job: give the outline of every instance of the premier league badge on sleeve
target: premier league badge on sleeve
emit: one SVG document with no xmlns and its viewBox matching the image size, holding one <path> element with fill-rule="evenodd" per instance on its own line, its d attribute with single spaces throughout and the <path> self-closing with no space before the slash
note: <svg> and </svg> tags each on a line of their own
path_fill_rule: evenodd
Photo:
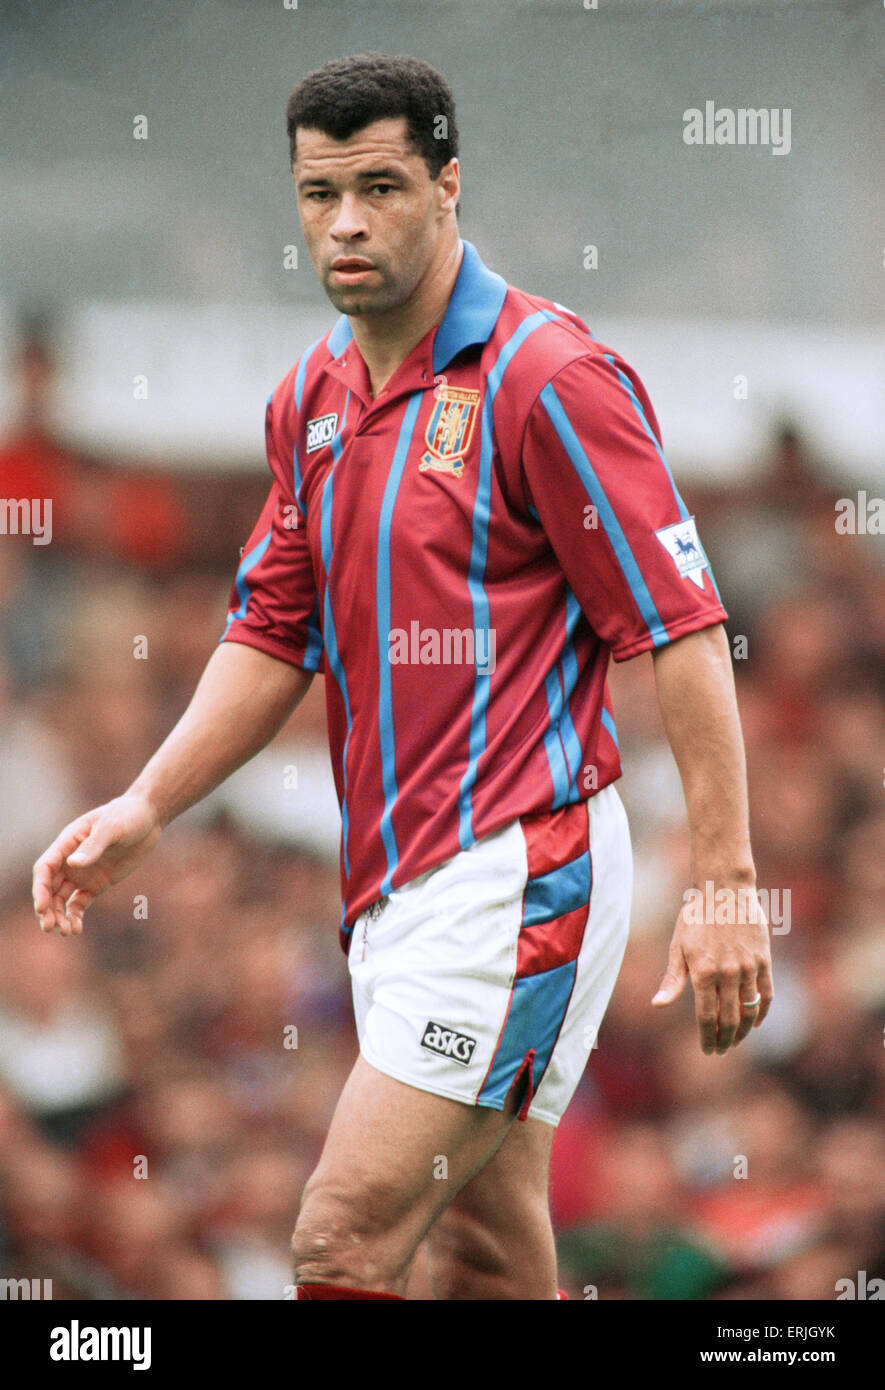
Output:
<svg viewBox="0 0 885 1390">
<path fill-rule="evenodd" d="M 695 521 L 692 517 L 654 532 L 658 539 L 671 556 L 681 577 L 690 580 L 700 589 L 704 588 L 703 571 L 710 566 L 699 539 Z"/>
</svg>

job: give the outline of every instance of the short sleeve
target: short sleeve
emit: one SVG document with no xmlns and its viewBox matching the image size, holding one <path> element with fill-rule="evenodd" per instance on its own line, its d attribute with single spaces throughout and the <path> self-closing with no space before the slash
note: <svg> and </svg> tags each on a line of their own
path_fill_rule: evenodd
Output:
<svg viewBox="0 0 885 1390">
<path fill-rule="evenodd" d="M 694 521 L 681 498 L 664 455 L 654 411 L 638 376 L 617 354 L 595 351 L 572 361 L 553 376 L 534 401 L 523 434 L 521 462 L 525 502 L 544 530 L 569 584 L 592 628 L 620 661 L 727 618 Z"/>
<path fill-rule="evenodd" d="M 307 539 L 306 519 L 295 495 L 290 471 L 284 467 L 274 435 L 272 397 L 266 411 L 266 445 L 273 481 L 264 506 L 245 548 L 231 591 L 227 624 L 220 640 L 245 643 L 289 663 L 311 671 L 323 670 L 323 645 L 314 572 Z"/>
</svg>

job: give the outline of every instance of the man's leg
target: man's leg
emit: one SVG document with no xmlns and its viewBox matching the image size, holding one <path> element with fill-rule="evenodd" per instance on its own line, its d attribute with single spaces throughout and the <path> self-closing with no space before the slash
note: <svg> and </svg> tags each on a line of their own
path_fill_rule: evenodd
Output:
<svg viewBox="0 0 885 1390">
<path fill-rule="evenodd" d="M 402 1297 L 420 1241 L 465 1185 L 485 1168 L 511 1131 L 525 1085 L 532 1086 L 530 1120 L 517 1122 L 525 1134 L 435 1235 L 437 1288 L 455 1290 L 461 1275 L 482 1273 L 481 1238 L 501 1244 L 490 1273 L 505 1297 L 554 1298 L 552 1240 L 546 1207 L 547 1165 L 551 1135 L 580 1078 L 619 969 L 628 930 L 631 866 L 626 816 L 613 786 L 586 802 L 519 819 L 391 894 L 380 912 L 361 915 L 360 949 L 348 955 L 361 1053 L 339 1102 L 319 1164 L 306 1188 L 293 1241 L 297 1282 Z M 505 1277 L 508 1264 L 533 1267 L 533 1274 Z M 507 1216 L 495 1218 L 496 1201 Z"/>
<path fill-rule="evenodd" d="M 435 1298 L 442 1300 L 548 1300 L 557 1298 L 557 1262 L 548 1199 L 550 1156 L 555 1127 L 542 1121 L 530 1119 L 514 1125 L 496 1154 L 461 1190 L 433 1224 L 426 1239 L 429 1282 Z"/>
<path fill-rule="evenodd" d="M 403 1295 L 413 1257 L 428 1228 L 455 1196 L 493 1157 L 514 1123 L 514 1113 L 473 1106 L 425 1092 L 379 1072 L 360 1055 L 340 1097 L 317 1168 L 306 1185 L 292 1243 L 297 1285 L 324 1284 Z"/>
</svg>

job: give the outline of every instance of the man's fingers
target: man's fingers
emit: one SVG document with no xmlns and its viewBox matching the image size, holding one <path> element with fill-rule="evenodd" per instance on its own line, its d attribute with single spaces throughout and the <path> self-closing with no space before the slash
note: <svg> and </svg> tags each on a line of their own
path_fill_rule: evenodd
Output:
<svg viewBox="0 0 885 1390">
<path fill-rule="evenodd" d="M 56 923 L 56 916 L 61 902 L 60 889 L 64 876 L 61 870 L 53 871 L 46 865 L 35 867 L 35 879 L 33 892 L 34 908 L 40 922 L 41 928 L 45 931 L 53 929 Z"/>
<path fill-rule="evenodd" d="M 83 914 L 92 900 L 93 895 L 84 889 L 76 889 L 66 903 L 66 916 L 71 925 L 73 934 L 78 935 L 82 933 L 83 927 Z"/>
<path fill-rule="evenodd" d="M 740 993 L 742 1019 L 732 1044 L 736 1045 L 749 1035 L 753 1028 L 761 1025 L 769 1011 L 774 995 L 770 962 L 764 960 L 759 963 L 756 971 L 752 977 L 748 976 L 742 980 Z"/>
<path fill-rule="evenodd" d="M 757 1016 L 758 1008 L 747 1008 L 741 1003 L 741 1019 L 733 1039 L 732 1046 L 735 1046 L 742 1041 L 747 1036 L 754 1026 Z"/>
<path fill-rule="evenodd" d="M 33 869 L 32 886 L 32 894 L 35 910 L 38 914 L 48 906 L 50 895 L 50 886 L 51 872 L 48 865 L 41 859 L 36 862 Z"/>
<path fill-rule="evenodd" d="M 681 995 L 688 977 L 688 970 L 681 952 L 671 947 L 669 962 L 658 990 L 651 1001 L 653 1006 L 660 1007 L 668 1005 Z"/>
<path fill-rule="evenodd" d="M 695 1009 L 702 1051 L 709 1055 L 716 1051 L 719 1019 L 719 998 L 716 987 L 715 974 L 706 974 L 694 979 L 693 984 L 695 996 Z"/>
<path fill-rule="evenodd" d="M 35 910 L 43 925 L 43 915 L 54 910 L 53 897 L 59 892 L 64 873 L 64 866 L 67 859 L 89 835 L 95 819 L 95 811 L 81 817 L 64 828 L 44 853 L 36 862 L 33 869 L 32 892 Z"/>
<path fill-rule="evenodd" d="M 74 867 L 84 867 L 92 865 L 98 860 L 108 847 L 109 843 L 115 838 L 116 827 L 107 821 L 98 821 L 91 829 L 87 837 L 67 857 L 67 862 Z"/>
<path fill-rule="evenodd" d="M 34 909 L 43 931 L 58 931 L 61 935 L 78 934 L 82 931 L 82 914 L 94 898 L 94 892 L 73 881 L 70 870 L 89 869 L 99 861 L 117 833 L 112 816 L 102 815 L 104 808 L 100 807 L 85 814 L 64 828 L 34 866 L 32 884 Z"/>
<path fill-rule="evenodd" d="M 729 1050 L 733 1043 L 741 1023 L 740 980 L 738 976 L 733 979 L 727 978 L 720 983 L 719 994 L 719 1007 L 716 1046 L 717 1054 L 722 1055 Z"/>
<path fill-rule="evenodd" d="M 44 932 L 55 931 L 62 935 L 78 935 L 82 933 L 83 914 L 95 895 L 85 889 L 79 888 L 66 876 L 59 876 L 58 881 L 52 884 L 39 908 L 35 905 L 41 928 Z"/>
<path fill-rule="evenodd" d="M 762 996 L 756 1015 L 754 1026 L 759 1027 L 769 1012 L 774 995 L 772 974 L 770 962 L 766 961 L 760 965 L 757 975 L 757 992 Z"/>
<path fill-rule="evenodd" d="M 60 868 L 65 861 L 89 835 L 98 813 L 93 811 L 79 818 L 63 829 L 38 862 L 45 862 L 53 868 Z"/>
<path fill-rule="evenodd" d="M 91 895 L 83 893 L 71 880 L 65 877 L 53 895 L 52 906 L 54 921 L 50 929 L 55 930 L 61 935 L 79 935 L 82 931 L 82 914 L 91 899 Z"/>
<path fill-rule="evenodd" d="M 745 1036 L 755 1020 L 755 1011 L 751 1011 L 748 1016 L 743 1004 L 754 999 L 756 994 L 756 965 L 751 959 L 740 964 L 732 961 L 720 969 L 717 982 L 719 998 L 719 1016 L 716 1052 L 721 1056 Z"/>
<path fill-rule="evenodd" d="M 56 851 L 54 847 L 50 848 L 34 865 L 32 887 L 35 910 L 45 909 L 50 905 L 53 893 L 57 891 L 63 877 L 64 853 L 60 850 Z"/>
<path fill-rule="evenodd" d="M 35 865 L 33 879 L 32 892 L 35 911 L 39 917 L 51 909 L 53 885 L 53 873 L 48 864 L 41 860 Z"/>
<path fill-rule="evenodd" d="M 739 1025 L 734 1036 L 732 1046 L 736 1046 L 748 1035 L 757 1021 L 760 1005 L 759 1000 L 761 991 L 757 987 L 757 975 L 755 968 L 751 971 L 746 971 L 741 979 L 739 1000 L 741 1017 Z"/>
</svg>

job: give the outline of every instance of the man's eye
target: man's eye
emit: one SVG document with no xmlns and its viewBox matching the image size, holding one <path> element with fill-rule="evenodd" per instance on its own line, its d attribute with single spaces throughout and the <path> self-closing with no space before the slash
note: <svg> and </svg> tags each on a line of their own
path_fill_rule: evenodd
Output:
<svg viewBox="0 0 885 1390">
<path fill-rule="evenodd" d="M 394 190 L 394 185 L 390 184 L 382 184 L 380 183 L 372 186 L 372 191 L 385 194 Z"/>
<path fill-rule="evenodd" d="M 331 196 L 330 191 L 328 190 L 312 190 L 306 194 L 308 200 L 317 201 L 324 200 Z"/>
</svg>

